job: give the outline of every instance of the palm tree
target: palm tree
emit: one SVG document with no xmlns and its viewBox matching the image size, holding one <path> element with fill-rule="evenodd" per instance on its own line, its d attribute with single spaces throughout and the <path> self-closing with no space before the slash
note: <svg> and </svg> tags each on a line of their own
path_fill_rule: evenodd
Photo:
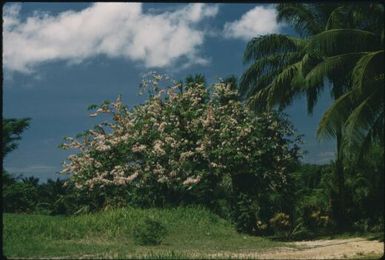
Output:
<svg viewBox="0 0 385 260">
<path fill-rule="evenodd" d="M 382 53 L 378 52 L 378 41 L 372 32 L 363 31 L 375 28 L 378 32 L 378 25 L 383 13 L 379 7 L 372 7 L 378 15 L 367 18 L 367 6 L 359 5 L 301 4 L 281 4 L 277 6 L 279 20 L 285 20 L 295 28 L 303 38 L 297 38 L 280 35 L 270 35 L 254 38 L 247 46 L 244 58 L 246 62 L 254 62 L 243 75 L 241 81 L 241 91 L 246 97 L 250 97 L 248 103 L 259 109 L 263 108 L 272 109 L 277 103 L 280 109 L 291 103 L 294 97 L 305 93 L 307 98 L 308 112 L 311 113 L 319 95 L 325 86 L 325 77 L 331 84 L 331 94 L 337 102 L 327 112 L 321 122 L 318 134 L 320 138 L 328 134 L 337 139 L 337 155 L 335 168 L 337 193 L 333 205 L 335 217 L 339 226 L 345 224 L 344 203 L 344 183 L 342 141 L 346 132 L 345 140 L 353 140 L 352 136 L 357 136 L 356 140 L 370 140 L 366 137 L 378 135 L 377 130 L 383 116 L 383 102 L 378 97 L 383 95 L 375 95 L 367 87 L 364 94 L 357 86 L 363 86 L 364 78 L 368 76 L 367 69 L 380 61 Z M 370 129 L 365 134 L 357 134 L 357 127 L 358 123 L 364 129 Z M 377 98 L 376 107 L 369 107 L 369 97 Z M 354 102 L 357 107 L 356 113 L 351 113 L 351 107 Z M 382 78 L 380 73 L 372 73 L 372 78 Z M 338 112 L 342 104 L 344 108 L 344 113 Z M 365 117 L 364 114 L 371 114 L 373 117 Z M 353 92 L 352 83 L 357 90 Z M 376 51 L 369 55 L 368 51 Z M 347 115 L 351 115 L 347 121 Z M 353 74 L 355 79 L 351 80 Z"/>
<path fill-rule="evenodd" d="M 256 109 L 271 109 L 277 105 L 282 109 L 291 103 L 295 97 L 305 93 L 308 100 L 308 112 L 311 113 L 316 103 L 319 93 L 318 89 L 310 88 L 304 90 L 303 83 L 302 70 L 306 71 L 307 67 L 312 66 L 312 62 L 318 62 L 317 57 L 312 57 L 306 53 L 309 37 L 322 32 L 327 24 L 329 17 L 332 12 L 339 5 L 331 4 L 307 4 L 290 3 L 277 5 L 278 15 L 278 21 L 285 21 L 294 27 L 295 31 L 302 37 L 296 37 L 279 34 L 273 34 L 256 37 L 248 43 L 244 53 L 244 62 L 252 64 L 241 77 L 240 86 L 240 91 L 244 98 L 248 98 L 248 104 Z"/>
<path fill-rule="evenodd" d="M 342 146 L 346 155 L 357 157 L 357 153 L 352 151 L 359 151 L 358 158 L 362 157 L 367 150 L 375 140 L 380 142 L 383 147 L 384 121 L 384 57 L 383 41 L 384 29 L 382 25 L 383 17 L 383 6 L 379 4 L 365 5 L 345 5 L 333 10 L 327 25 L 327 30 L 313 37 L 309 42 L 308 51 L 322 56 L 321 62 L 315 65 L 305 77 L 309 86 L 320 84 L 325 77 L 331 78 L 336 77 L 347 79 L 348 87 L 336 100 L 324 115 L 320 123 L 317 133 L 318 137 L 336 137 L 336 125 L 344 124 L 344 135 Z"/>
<path fill-rule="evenodd" d="M 337 153 L 336 168 L 337 194 L 340 207 L 344 207 L 343 185 L 344 179 L 342 162 L 348 157 L 351 161 L 352 157 L 361 158 L 364 151 L 371 147 L 374 139 L 380 140 L 383 148 L 384 100 L 384 90 L 383 73 L 384 69 L 383 30 L 381 19 L 383 20 L 383 7 L 379 5 L 370 5 L 345 5 L 335 9 L 331 14 L 325 31 L 310 38 L 307 47 L 307 53 L 318 58 L 318 62 L 313 61 L 304 78 L 306 88 L 315 89 L 323 85 L 324 79 L 328 78 L 333 84 L 341 84 L 342 88 L 337 88 L 338 92 L 332 92 L 335 101 L 322 117 L 317 132 L 318 138 L 331 137 L 337 139 Z M 370 9 L 373 9 L 369 17 L 368 13 Z M 336 214 L 342 215 L 337 210 Z"/>
</svg>

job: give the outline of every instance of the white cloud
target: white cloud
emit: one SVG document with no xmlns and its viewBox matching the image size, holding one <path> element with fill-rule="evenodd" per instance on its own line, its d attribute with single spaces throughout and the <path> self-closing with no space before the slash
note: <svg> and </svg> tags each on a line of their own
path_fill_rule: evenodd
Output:
<svg viewBox="0 0 385 260">
<path fill-rule="evenodd" d="M 267 6 L 257 6 L 247 12 L 238 20 L 231 22 L 227 22 L 224 27 L 224 33 L 225 37 L 230 38 L 239 38 L 247 41 L 256 36 L 266 34 L 275 33 L 279 32 L 281 25 L 277 23 L 276 19 L 277 13 L 273 5 L 269 5 Z"/>
<path fill-rule="evenodd" d="M 54 16 L 47 13 L 35 13 L 24 21 L 19 18 L 20 5 L 6 4 L 3 8 L 3 64 L 5 69 L 27 73 L 32 71 L 36 65 L 46 62 L 58 60 L 64 60 L 74 64 L 98 55 L 105 55 L 109 57 L 124 57 L 130 60 L 140 62 L 146 67 L 166 67 L 172 65 L 181 58 L 191 65 L 196 60 L 200 64 L 204 64 L 208 61 L 199 56 L 199 48 L 203 43 L 205 35 L 204 31 L 197 28 L 197 24 L 206 18 L 216 16 L 219 6 L 202 4 L 191 4 L 179 9 L 158 14 L 144 13 L 140 3 L 96 3 L 87 8 L 80 11 L 67 11 Z"/>
</svg>

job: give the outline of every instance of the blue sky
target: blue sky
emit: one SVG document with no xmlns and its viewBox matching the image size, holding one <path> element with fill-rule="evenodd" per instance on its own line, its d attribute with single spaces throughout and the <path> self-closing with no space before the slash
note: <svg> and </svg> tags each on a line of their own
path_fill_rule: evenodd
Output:
<svg viewBox="0 0 385 260">
<path fill-rule="evenodd" d="M 88 117 L 87 107 L 91 104 L 98 104 L 107 99 L 115 99 L 117 95 L 122 94 L 124 102 L 130 106 L 138 105 L 144 101 L 144 97 L 139 95 L 138 87 L 143 74 L 150 71 L 166 73 L 175 79 L 182 79 L 189 74 L 200 73 L 205 75 L 209 83 L 230 75 L 240 76 L 247 66 L 242 63 L 242 55 L 248 40 L 257 35 L 272 33 L 294 34 L 288 26 L 276 22 L 274 6 L 265 4 L 158 4 L 54 3 L 27 3 L 19 4 L 7 3 L 3 8 L 3 117 L 32 117 L 31 126 L 24 134 L 18 149 L 8 155 L 4 162 L 4 167 L 10 172 L 27 176 L 37 176 L 43 180 L 57 177 L 62 163 L 71 151 L 63 151 L 57 147 L 65 136 L 74 136 L 78 133 L 91 127 L 97 123 L 96 119 Z M 315 137 L 316 128 L 322 114 L 331 102 L 328 93 L 323 93 L 312 116 L 306 114 L 306 103 L 303 98 L 297 99 L 286 111 L 298 132 L 305 135 L 303 149 L 308 151 L 304 158 L 304 162 L 319 163 L 328 163 L 334 156 L 334 141 L 323 141 L 319 143 Z"/>
</svg>

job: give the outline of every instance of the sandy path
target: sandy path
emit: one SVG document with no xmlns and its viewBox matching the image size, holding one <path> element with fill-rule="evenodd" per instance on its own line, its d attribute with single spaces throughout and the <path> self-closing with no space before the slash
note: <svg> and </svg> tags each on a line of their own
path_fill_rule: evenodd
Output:
<svg viewBox="0 0 385 260">
<path fill-rule="evenodd" d="M 229 258 L 234 259 L 350 259 L 355 259 L 363 257 L 366 255 L 384 255 L 384 243 L 374 240 L 369 240 L 362 238 L 351 238 L 349 239 L 317 240 L 296 242 L 288 243 L 296 246 L 294 247 L 280 247 L 269 249 L 265 251 L 252 251 L 254 250 L 240 252 L 222 251 L 218 253 L 204 254 L 197 252 L 184 252 L 189 258 L 198 259 L 225 259 Z M 78 256 L 70 256 L 41 258 L 31 258 L 35 259 L 108 259 L 117 258 L 112 255 L 108 255 L 108 257 L 99 255 L 80 255 Z M 32 259 L 30 258 L 15 258 L 11 257 L 8 259 Z M 133 255 L 129 257 L 136 259 Z"/>
<path fill-rule="evenodd" d="M 317 240 L 312 241 L 292 242 L 297 248 L 281 247 L 262 252 L 257 252 L 239 253 L 235 254 L 229 252 L 211 255 L 211 257 L 231 256 L 231 257 L 247 259 L 253 258 L 256 259 L 335 259 L 358 258 L 368 255 L 384 255 L 384 242 L 372 241 L 361 238 L 352 238 L 350 239 Z"/>
</svg>

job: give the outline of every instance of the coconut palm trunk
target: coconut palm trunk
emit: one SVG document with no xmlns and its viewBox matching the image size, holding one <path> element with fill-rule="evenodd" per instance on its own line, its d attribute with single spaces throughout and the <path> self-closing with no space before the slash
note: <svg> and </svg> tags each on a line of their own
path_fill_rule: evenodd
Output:
<svg viewBox="0 0 385 260">
<path fill-rule="evenodd" d="M 336 146 L 337 152 L 335 166 L 336 190 L 336 196 L 332 205 L 332 209 L 336 223 L 338 231 L 344 230 L 347 225 L 346 211 L 345 200 L 345 179 L 343 163 L 343 153 L 341 152 L 343 135 L 342 134 L 342 126 L 337 131 L 336 139 L 337 147 Z"/>
</svg>

